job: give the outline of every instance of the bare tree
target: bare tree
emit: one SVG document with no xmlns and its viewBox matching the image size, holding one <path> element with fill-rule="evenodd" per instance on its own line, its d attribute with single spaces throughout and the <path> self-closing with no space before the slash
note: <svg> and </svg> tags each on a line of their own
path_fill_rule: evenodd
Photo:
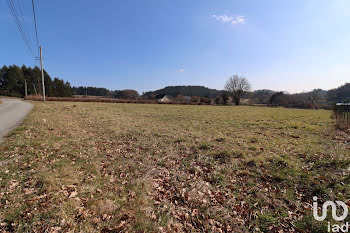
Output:
<svg viewBox="0 0 350 233">
<path fill-rule="evenodd" d="M 237 75 L 234 75 L 228 79 L 225 86 L 225 90 L 229 93 L 230 93 L 233 98 L 235 105 L 239 105 L 240 103 L 240 99 L 245 92 L 250 91 L 251 88 L 249 83 L 247 79 L 245 77 L 241 77 Z"/>
</svg>

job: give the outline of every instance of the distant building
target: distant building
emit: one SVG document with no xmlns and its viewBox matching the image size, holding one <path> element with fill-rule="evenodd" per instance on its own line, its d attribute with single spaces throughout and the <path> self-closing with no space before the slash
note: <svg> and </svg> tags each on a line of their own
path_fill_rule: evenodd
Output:
<svg viewBox="0 0 350 233">
<path fill-rule="evenodd" d="M 165 95 L 165 96 L 157 101 L 167 103 L 172 101 L 172 97 L 168 95 Z"/>
<path fill-rule="evenodd" d="M 337 106 L 350 106 L 350 102 L 345 102 L 343 103 L 336 103 Z"/>
</svg>

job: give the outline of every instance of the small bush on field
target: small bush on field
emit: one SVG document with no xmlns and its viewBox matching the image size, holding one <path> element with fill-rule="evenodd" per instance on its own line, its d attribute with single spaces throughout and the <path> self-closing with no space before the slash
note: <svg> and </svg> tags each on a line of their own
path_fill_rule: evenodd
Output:
<svg viewBox="0 0 350 233">
<path fill-rule="evenodd" d="M 254 160 L 251 160 L 247 162 L 246 165 L 248 167 L 256 167 L 257 164 L 256 163 Z"/>
<path fill-rule="evenodd" d="M 199 149 L 203 150 L 207 150 L 210 149 L 211 146 L 210 143 L 206 142 L 203 142 L 199 147 Z"/>
<path fill-rule="evenodd" d="M 227 140 L 223 137 L 220 137 L 215 140 L 218 142 L 225 142 Z"/>
<path fill-rule="evenodd" d="M 259 217 L 259 222 L 263 231 L 266 232 L 268 232 L 271 226 L 273 226 L 278 220 L 279 219 L 269 214 L 260 214 Z"/>
<path fill-rule="evenodd" d="M 271 176 L 272 180 L 278 183 L 279 183 L 287 179 L 287 176 L 286 178 L 285 174 L 280 173 L 276 173 Z"/>
<path fill-rule="evenodd" d="M 231 159 L 231 155 L 230 153 L 226 151 L 221 151 L 223 152 L 219 152 L 214 155 L 214 159 L 220 162 L 221 163 L 226 163 L 230 161 Z"/>
<path fill-rule="evenodd" d="M 254 146 L 250 146 L 248 149 L 252 151 L 256 151 L 258 149 Z"/>
<path fill-rule="evenodd" d="M 237 159 L 244 158 L 244 153 L 240 151 L 236 151 L 234 152 L 233 153 L 233 157 Z"/>
<path fill-rule="evenodd" d="M 222 174 L 213 174 L 211 178 L 212 178 L 210 182 L 213 184 L 218 185 L 223 185 L 223 184 L 225 180 L 225 176 Z"/>
</svg>

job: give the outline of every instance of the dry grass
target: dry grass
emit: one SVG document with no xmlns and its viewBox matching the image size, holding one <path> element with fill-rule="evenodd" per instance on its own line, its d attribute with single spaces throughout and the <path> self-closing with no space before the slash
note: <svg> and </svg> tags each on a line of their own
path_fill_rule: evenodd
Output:
<svg viewBox="0 0 350 233">
<path fill-rule="evenodd" d="M 321 199 L 349 200 L 348 170 L 350 146 L 338 135 L 329 132 L 333 125 L 330 111 L 320 111 L 256 107 L 233 107 L 125 104 L 51 102 L 35 102 L 35 108 L 22 126 L 9 135 L 8 140 L 0 146 L 1 160 L 10 162 L 3 162 L 0 171 L 0 224 L 2 231 L 35 232 L 54 231 L 97 232 L 206 231 L 233 230 L 237 231 L 286 232 L 316 232 L 324 229 L 323 225 L 312 220 L 310 207 L 312 196 L 316 195 Z"/>
</svg>

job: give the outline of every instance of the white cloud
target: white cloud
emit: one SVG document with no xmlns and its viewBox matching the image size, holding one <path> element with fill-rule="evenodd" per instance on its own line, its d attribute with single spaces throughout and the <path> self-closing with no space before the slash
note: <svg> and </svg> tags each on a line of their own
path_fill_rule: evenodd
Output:
<svg viewBox="0 0 350 233">
<path fill-rule="evenodd" d="M 233 20 L 230 22 L 233 24 L 244 24 L 245 22 L 245 17 L 243 16 L 238 16 Z"/>
<path fill-rule="evenodd" d="M 186 69 L 179 69 L 179 73 L 180 71 L 181 73 L 186 71 L 184 70 Z"/>
<path fill-rule="evenodd" d="M 228 16 L 224 14 L 225 15 L 219 15 L 219 16 L 214 14 L 214 15 L 211 16 L 217 20 L 217 21 L 228 22 L 229 22 L 233 20 L 233 18 Z"/>
<path fill-rule="evenodd" d="M 218 21 L 225 23 L 230 23 L 235 25 L 236 24 L 243 24 L 247 21 L 245 21 L 245 17 L 244 16 L 240 16 L 232 17 L 225 14 L 221 15 L 214 15 L 216 14 L 212 15 L 212 19 L 213 18 Z"/>
</svg>

